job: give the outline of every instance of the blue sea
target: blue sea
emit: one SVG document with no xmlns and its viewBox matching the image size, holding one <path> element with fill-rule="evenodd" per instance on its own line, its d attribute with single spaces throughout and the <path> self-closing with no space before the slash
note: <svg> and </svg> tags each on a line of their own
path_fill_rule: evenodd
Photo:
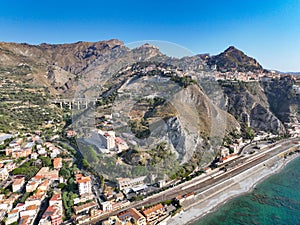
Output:
<svg viewBox="0 0 300 225">
<path fill-rule="evenodd" d="M 250 224 L 271 225 L 286 225 L 291 224 L 296 225 L 300 225 L 300 157 L 298 157 L 290 162 L 283 170 L 276 174 L 271 176 L 257 186 L 252 192 L 233 199 L 212 213 L 193 223 L 193 225 L 233 225 L 237 224 L 246 225 Z"/>
</svg>

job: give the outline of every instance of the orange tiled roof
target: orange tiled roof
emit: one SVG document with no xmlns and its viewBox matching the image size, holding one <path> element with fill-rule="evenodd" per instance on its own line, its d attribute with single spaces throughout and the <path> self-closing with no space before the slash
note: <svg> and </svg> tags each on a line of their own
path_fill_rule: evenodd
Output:
<svg viewBox="0 0 300 225">
<path fill-rule="evenodd" d="M 30 205 L 26 207 L 26 210 L 37 210 L 38 207 L 35 205 Z"/>
<path fill-rule="evenodd" d="M 61 195 L 59 192 L 58 194 L 54 194 L 50 200 L 51 201 L 56 201 L 61 200 Z"/>
<path fill-rule="evenodd" d="M 57 168 L 61 166 L 62 162 L 62 158 L 54 158 L 53 163 L 54 168 Z"/>
<path fill-rule="evenodd" d="M 149 208 L 145 210 L 143 210 L 143 214 L 146 216 L 147 216 L 159 210 L 163 209 L 163 205 L 160 203 L 156 205 Z"/>
</svg>

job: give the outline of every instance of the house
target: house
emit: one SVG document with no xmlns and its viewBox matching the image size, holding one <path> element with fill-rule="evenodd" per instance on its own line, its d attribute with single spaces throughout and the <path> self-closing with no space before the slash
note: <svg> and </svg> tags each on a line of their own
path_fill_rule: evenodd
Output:
<svg viewBox="0 0 300 225">
<path fill-rule="evenodd" d="M 39 209 L 40 208 L 36 205 L 30 205 L 26 207 L 25 210 L 20 212 L 20 217 L 22 217 L 27 216 L 32 217 L 36 216 L 37 213 Z"/>
<path fill-rule="evenodd" d="M 37 159 L 38 157 L 38 153 L 32 153 L 30 157 L 32 159 L 38 160 Z"/>
<path fill-rule="evenodd" d="M 14 209 L 7 214 L 7 218 L 5 222 L 6 225 L 7 225 L 17 222 L 19 218 L 19 211 L 18 209 Z"/>
<path fill-rule="evenodd" d="M 36 175 L 36 177 L 40 177 L 41 179 L 43 178 L 48 179 L 52 181 L 59 181 L 59 171 L 57 170 L 50 170 L 49 167 L 42 167 Z"/>
<path fill-rule="evenodd" d="M 89 211 L 90 209 L 95 208 L 97 207 L 97 203 L 94 201 L 78 206 L 74 206 L 74 210 L 76 215 L 85 211 Z"/>
<path fill-rule="evenodd" d="M 42 156 L 47 156 L 47 152 L 45 148 L 41 148 L 38 150 L 38 154 Z"/>
<path fill-rule="evenodd" d="M 20 218 L 18 225 L 28 225 L 31 224 L 29 225 L 33 224 L 33 217 L 29 216 L 24 216 Z"/>
<path fill-rule="evenodd" d="M 20 211 L 24 211 L 26 208 L 25 204 L 19 203 L 18 203 L 16 207 L 9 212 L 7 214 L 7 221 L 6 219 L 5 224 L 7 225 L 17 222 L 19 219 L 19 213 Z"/>
<path fill-rule="evenodd" d="M 158 204 L 153 206 L 149 208 L 142 211 L 143 215 L 146 217 L 147 223 L 151 225 L 156 224 L 158 219 L 166 214 L 165 209 L 161 203 Z"/>
<path fill-rule="evenodd" d="M 3 145 L 5 141 L 6 140 L 14 137 L 12 136 L 14 135 L 2 133 L 0 135 L 0 145 Z"/>
<path fill-rule="evenodd" d="M 58 225 L 62 224 L 62 208 L 61 208 L 57 206 L 53 205 L 54 206 L 49 206 L 43 214 L 41 219 L 39 223 L 39 225 Z"/>
<path fill-rule="evenodd" d="M 50 181 L 51 180 L 47 179 L 45 180 L 39 185 L 38 189 L 45 192 L 47 191 L 50 185 Z"/>
<path fill-rule="evenodd" d="M 76 136 L 76 132 L 73 130 L 68 130 L 67 133 L 67 137 L 70 138 Z"/>
<path fill-rule="evenodd" d="M 40 183 L 40 180 L 31 179 L 30 182 L 29 180 L 26 186 L 26 192 L 31 192 L 35 191 Z"/>
<path fill-rule="evenodd" d="M 102 212 L 107 212 L 112 211 L 112 205 L 110 201 L 107 201 L 99 203 L 101 204 L 101 209 L 104 211 Z"/>
<path fill-rule="evenodd" d="M 79 192 L 79 193 L 81 196 L 85 194 L 90 194 L 92 193 L 91 184 L 91 180 L 89 176 L 85 177 L 81 174 L 76 174 L 76 183 L 78 184 Z"/>
<path fill-rule="evenodd" d="M 20 177 L 15 178 L 15 179 L 12 185 L 12 190 L 13 192 L 17 192 L 21 191 L 21 190 L 25 183 L 25 177 L 20 176 Z"/>
<path fill-rule="evenodd" d="M 230 153 L 229 154 L 229 149 L 225 147 L 221 147 L 220 151 L 221 157 L 225 157 L 229 155 Z"/>
<path fill-rule="evenodd" d="M 134 224 L 141 225 L 147 225 L 146 218 L 138 211 L 135 208 L 131 208 L 118 214 L 118 218 L 123 222 L 125 223 L 129 222 L 133 222 Z"/>
<path fill-rule="evenodd" d="M 62 168 L 62 158 L 54 158 L 53 161 L 53 166 L 55 169 L 59 169 Z"/>
<path fill-rule="evenodd" d="M 23 140 L 22 138 L 18 138 L 16 139 L 15 139 L 9 143 L 9 147 L 12 148 L 19 146 L 22 144 Z"/>
<path fill-rule="evenodd" d="M 6 168 L 8 172 L 10 172 L 16 168 L 16 163 L 14 162 L 9 162 L 5 164 L 4 167 L 5 168 Z"/>
<path fill-rule="evenodd" d="M 58 193 L 54 194 L 51 198 L 49 202 L 49 205 L 52 206 L 56 205 L 62 208 L 62 198 L 61 193 Z"/>
<path fill-rule="evenodd" d="M 9 176 L 8 170 L 5 168 L 1 168 L 0 171 L 0 180 L 6 180 Z"/>
<path fill-rule="evenodd" d="M 53 147 L 51 151 L 50 156 L 52 158 L 56 158 L 57 156 L 57 155 L 61 154 L 61 150 L 56 147 Z"/>
<path fill-rule="evenodd" d="M 117 148 L 118 152 L 121 152 L 127 150 L 129 148 L 127 144 L 124 140 L 119 137 L 117 137 L 116 136 L 115 141 Z"/>
<path fill-rule="evenodd" d="M 125 198 L 123 193 L 121 192 L 114 194 L 114 197 L 115 201 L 121 201 L 125 199 L 123 198 Z"/>
</svg>

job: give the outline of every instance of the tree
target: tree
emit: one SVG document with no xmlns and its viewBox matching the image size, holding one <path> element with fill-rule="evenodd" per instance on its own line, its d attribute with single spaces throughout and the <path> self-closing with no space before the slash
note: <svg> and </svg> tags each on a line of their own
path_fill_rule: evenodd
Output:
<svg viewBox="0 0 300 225">
<path fill-rule="evenodd" d="M 245 130 L 246 139 L 250 139 L 252 141 L 254 139 L 255 135 L 253 129 L 251 127 L 247 127 Z"/>
<path fill-rule="evenodd" d="M 40 157 L 41 160 L 44 167 L 51 167 L 52 166 L 52 162 L 50 158 L 46 157 Z"/>
<path fill-rule="evenodd" d="M 90 164 L 88 162 L 84 157 L 82 161 L 82 166 L 87 169 L 91 168 L 90 167 Z"/>
<path fill-rule="evenodd" d="M 59 172 L 59 175 L 63 177 L 65 179 L 69 179 L 71 176 L 71 174 L 69 170 L 64 167 L 63 166 Z"/>
</svg>

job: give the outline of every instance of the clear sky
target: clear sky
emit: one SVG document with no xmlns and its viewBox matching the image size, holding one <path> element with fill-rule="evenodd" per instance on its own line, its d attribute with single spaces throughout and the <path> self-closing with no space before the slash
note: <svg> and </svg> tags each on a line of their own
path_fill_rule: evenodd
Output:
<svg viewBox="0 0 300 225">
<path fill-rule="evenodd" d="M 218 54 L 231 45 L 235 46 L 256 59 L 266 68 L 284 71 L 300 71 L 300 0 L 205 0 L 166 1 L 162 0 L 142 1 L 127 1 L 75 0 L 71 1 L 45 0 L 41 1 L 29 0 L 0 0 L 0 41 L 13 42 L 24 42 L 34 44 L 45 43 L 67 43 L 79 41 L 96 41 L 117 38 L 127 43 L 144 40 L 160 40 L 172 42 L 183 46 L 195 53 L 205 53 Z"/>
</svg>

